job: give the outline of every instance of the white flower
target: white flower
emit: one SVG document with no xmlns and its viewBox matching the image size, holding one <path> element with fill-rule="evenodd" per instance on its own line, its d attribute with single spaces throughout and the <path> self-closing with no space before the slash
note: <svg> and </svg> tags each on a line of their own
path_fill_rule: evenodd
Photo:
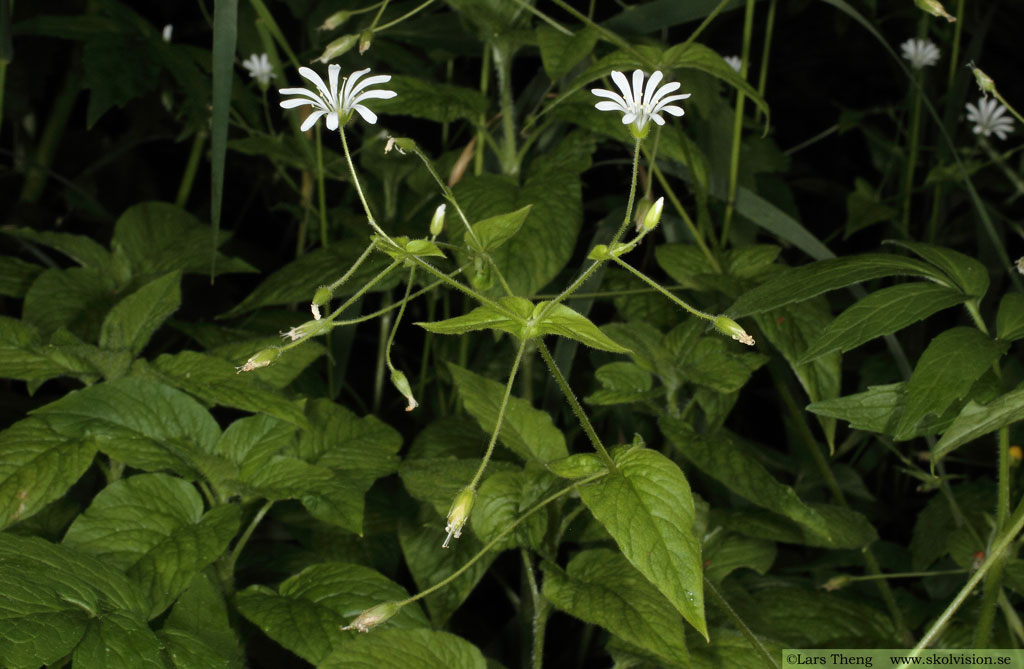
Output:
<svg viewBox="0 0 1024 669">
<path fill-rule="evenodd" d="M 273 71 L 267 54 L 263 53 L 258 55 L 254 53 L 248 58 L 241 63 L 243 68 L 247 70 L 251 78 L 255 78 L 259 86 L 264 89 L 269 85 L 271 79 L 277 77 Z"/>
<path fill-rule="evenodd" d="M 742 65 L 742 61 L 740 57 L 735 55 L 731 55 L 723 57 L 723 59 L 732 69 L 738 73 L 741 69 Z"/>
<path fill-rule="evenodd" d="M 1015 265 L 1017 270 L 1020 274 L 1024 275 L 1024 255 L 1015 261 Z"/>
<path fill-rule="evenodd" d="M 1006 138 L 1007 134 L 1013 131 L 1013 122 L 1012 118 L 1005 116 L 1006 108 L 994 99 L 979 98 L 977 107 L 970 103 L 966 103 L 967 112 L 966 119 L 974 124 L 973 132 L 987 137 L 994 133 L 1001 140 Z"/>
<path fill-rule="evenodd" d="M 312 105 L 315 109 L 303 122 L 300 130 L 305 131 L 312 127 L 321 116 L 327 115 L 326 124 L 329 130 L 335 130 L 348 121 L 353 112 L 357 112 L 367 123 L 374 124 L 378 117 L 361 102 L 370 99 L 389 99 L 396 96 L 397 92 L 380 89 L 374 90 L 364 90 L 371 86 L 389 81 L 392 75 L 376 75 L 360 80 L 368 72 L 369 68 L 354 72 L 342 83 L 342 91 L 338 91 L 339 65 L 333 63 L 328 67 L 330 87 L 326 86 L 320 76 L 309 67 L 299 67 L 299 74 L 314 84 L 317 92 L 302 88 L 286 88 L 279 91 L 280 95 L 296 95 L 301 97 L 282 100 L 280 106 L 287 109 L 305 105 Z"/>
<path fill-rule="evenodd" d="M 664 125 L 664 119 L 660 116 L 662 112 L 681 117 L 685 113 L 682 108 L 668 103 L 688 98 L 691 94 L 684 94 L 665 96 L 680 88 L 679 82 L 673 82 L 657 87 L 664 75 L 659 71 L 653 72 L 644 88 L 644 72 L 638 69 L 633 72 L 632 89 L 623 72 L 611 71 L 612 79 L 623 95 L 603 89 L 592 89 L 592 94 L 608 99 L 595 104 L 596 108 L 603 111 L 619 111 L 623 113 L 622 124 L 632 124 L 634 136 L 643 136 L 647 123 L 652 119 L 659 125 Z"/>
<path fill-rule="evenodd" d="M 164 42 L 169 43 L 171 42 L 173 33 L 173 24 L 168 24 L 163 27 L 162 32 L 162 38 Z"/>
<path fill-rule="evenodd" d="M 926 67 L 935 65 L 939 60 L 941 53 L 935 44 L 928 40 L 915 38 L 910 38 L 901 44 L 902 57 L 908 61 L 913 69 L 917 70 Z"/>
</svg>

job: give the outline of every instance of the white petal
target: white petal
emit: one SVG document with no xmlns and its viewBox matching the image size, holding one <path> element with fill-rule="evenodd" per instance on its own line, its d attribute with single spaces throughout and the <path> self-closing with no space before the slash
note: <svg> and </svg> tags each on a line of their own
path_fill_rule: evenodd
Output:
<svg viewBox="0 0 1024 669">
<path fill-rule="evenodd" d="M 685 112 L 682 108 L 672 105 L 661 107 L 656 111 L 659 113 L 667 113 L 679 117 L 683 116 Z"/>
<path fill-rule="evenodd" d="M 351 101 L 352 106 L 358 105 L 361 101 L 369 99 L 390 99 L 397 96 L 397 92 L 381 89 L 375 89 L 377 90 L 364 91 L 355 96 Z"/>
<path fill-rule="evenodd" d="M 657 124 L 660 126 L 665 124 L 665 122 L 660 115 L 655 113 L 651 115 L 651 117 L 655 122 Z"/>
<path fill-rule="evenodd" d="M 643 70 L 637 69 L 633 72 L 632 83 L 632 90 L 633 94 L 632 101 L 633 104 L 639 106 L 642 101 L 642 97 L 644 74 Z"/>
<path fill-rule="evenodd" d="M 607 98 L 619 104 L 624 109 L 628 106 L 628 102 L 621 96 L 611 91 L 603 89 L 592 89 L 591 92 L 599 97 Z"/>
<path fill-rule="evenodd" d="M 328 112 L 326 120 L 326 125 L 329 130 L 333 131 L 338 129 L 339 125 L 339 117 L 337 112 Z"/>
<path fill-rule="evenodd" d="M 315 85 L 325 101 L 330 100 L 330 94 L 322 78 L 314 71 L 307 67 L 303 66 L 299 68 L 299 74 L 315 84 Z"/>
<path fill-rule="evenodd" d="M 653 99 L 659 83 L 661 82 L 663 75 L 661 71 L 655 71 L 649 78 L 644 91 L 643 100 L 644 104 L 652 104 L 657 101 Z"/>
<path fill-rule="evenodd" d="M 656 91 L 652 99 L 648 101 L 648 104 L 655 105 L 666 95 L 675 91 L 680 88 L 680 84 L 677 82 L 671 82 L 666 84 Z"/>
<path fill-rule="evenodd" d="M 625 126 L 631 123 L 636 119 L 638 115 L 634 112 L 628 112 L 623 115 L 622 122 Z"/>
<path fill-rule="evenodd" d="M 353 108 L 368 124 L 375 124 L 377 120 L 377 116 L 371 111 L 363 105 L 357 105 Z"/>
<path fill-rule="evenodd" d="M 626 101 L 627 105 L 631 102 L 633 96 L 627 79 L 622 72 L 612 71 L 611 76 L 613 81 L 619 89 L 622 94 L 623 99 Z"/>
<path fill-rule="evenodd" d="M 325 106 L 318 101 L 302 98 L 291 98 L 291 99 L 280 101 L 280 107 L 287 109 L 289 109 L 305 105 L 312 105 L 321 109 Z"/>
<path fill-rule="evenodd" d="M 376 75 L 374 76 L 365 78 L 358 83 L 358 85 L 354 85 L 348 95 L 351 96 L 356 96 L 361 91 L 367 87 L 387 82 L 391 80 L 391 75 Z"/>
<path fill-rule="evenodd" d="M 340 65 L 332 64 L 329 67 L 330 95 L 331 106 L 336 108 L 339 104 L 338 91 L 338 82 L 340 70 Z"/>
<path fill-rule="evenodd" d="M 321 110 L 317 110 L 310 114 L 305 120 L 300 127 L 300 130 L 304 132 L 310 129 L 317 121 L 320 117 L 326 113 L 325 111 Z"/>
<path fill-rule="evenodd" d="M 351 97 L 351 92 L 354 87 L 360 78 L 370 71 L 370 68 L 365 68 L 354 72 L 349 75 L 345 83 L 341 98 L 343 104 L 350 108 L 348 102 Z"/>
<path fill-rule="evenodd" d="M 626 114 L 629 111 L 623 102 L 605 101 L 601 101 L 595 104 L 595 106 L 598 110 L 605 111 L 619 111 Z"/>
</svg>

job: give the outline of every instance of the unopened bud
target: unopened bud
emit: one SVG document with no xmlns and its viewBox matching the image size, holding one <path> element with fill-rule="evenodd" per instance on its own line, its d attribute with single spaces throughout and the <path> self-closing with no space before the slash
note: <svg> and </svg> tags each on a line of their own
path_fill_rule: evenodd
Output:
<svg viewBox="0 0 1024 669">
<path fill-rule="evenodd" d="M 460 492 L 454 500 L 447 517 L 447 524 L 445 529 L 447 533 L 447 537 L 442 546 L 447 549 L 452 538 L 459 538 L 464 527 L 470 515 L 475 499 L 475 489 L 468 487 Z"/>
<path fill-rule="evenodd" d="M 844 588 L 851 580 L 851 576 L 843 574 L 833 577 L 821 586 L 826 591 L 834 591 Z"/>
<path fill-rule="evenodd" d="M 664 201 L 664 197 L 659 197 L 651 206 L 644 217 L 643 222 L 643 228 L 648 232 L 654 229 L 659 224 L 663 209 Z"/>
<path fill-rule="evenodd" d="M 720 315 L 714 318 L 714 326 L 720 332 L 748 346 L 753 346 L 755 343 L 754 339 L 734 320 L 723 315 Z"/>
<path fill-rule="evenodd" d="M 430 234 L 434 237 L 440 235 L 443 230 L 445 219 L 446 204 L 441 204 L 436 209 L 432 217 L 429 228 Z"/>
<path fill-rule="evenodd" d="M 260 351 L 248 359 L 245 364 L 236 368 L 236 373 L 248 372 L 260 368 L 268 366 L 275 361 L 279 357 L 281 352 L 279 348 L 275 347 L 270 347 Z"/>
<path fill-rule="evenodd" d="M 417 407 L 418 403 L 415 399 L 410 385 L 406 376 L 402 371 L 395 369 L 391 375 L 391 382 L 396 388 L 407 400 L 408 404 L 406 408 L 407 412 L 411 411 Z"/>
<path fill-rule="evenodd" d="M 311 305 L 311 311 L 315 320 L 320 320 L 321 318 L 319 307 L 327 304 L 330 300 L 332 296 L 332 290 L 327 286 L 321 286 L 315 291 Z"/>
<path fill-rule="evenodd" d="M 949 22 L 955 22 L 957 19 L 949 14 L 938 0 L 915 0 L 915 3 L 918 8 L 934 16 L 944 18 Z"/>
<path fill-rule="evenodd" d="M 369 49 L 372 43 L 373 31 L 369 30 L 365 30 L 359 36 L 359 54 L 362 55 Z"/>
<path fill-rule="evenodd" d="M 1021 464 L 1023 453 L 1021 447 L 1017 445 L 1009 446 L 1008 453 L 1009 463 L 1010 467 L 1015 467 Z"/>
<path fill-rule="evenodd" d="M 294 341 L 327 333 L 332 329 L 333 325 L 332 321 L 318 320 L 312 320 L 290 329 L 286 332 L 281 333 L 282 338 L 287 340 Z"/>
<path fill-rule="evenodd" d="M 1024 255 L 1015 261 L 1015 265 L 1016 269 L 1020 274 L 1024 275 Z"/>
<path fill-rule="evenodd" d="M 319 30 L 324 31 L 330 31 L 335 29 L 341 25 L 351 16 L 351 12 L 342 10 L 336 12 L 331 15 L 319 26 Z"/>
<path fill-rule="evenodd" d="M 340 627 L 341 630 L 346 631 L 355 629 L 360 632 L 367 632 L 371 629 L 385 622 L 396 614 L 401 608 L 401 603 L 392 601 L 376 605 L 370 608 L 365 610 L 349 625 Z"/>
<path fill-rule="evenodd" d="M 971 66 L 972 71 L 976 79 L 977 84 L 983 95 L 987 96 L 990 93 L 996 93 L 996 88 L 993 79 L 972 63 Z"/>
<path fill-rule="evenodd" d="M 358 42 L 358 36 L 353 34 L 348 34 L 340 37 L 329 43 L 319 58 L 320 62 L 325 64 L 343 54 L 352 48 Z"/>
</svg>

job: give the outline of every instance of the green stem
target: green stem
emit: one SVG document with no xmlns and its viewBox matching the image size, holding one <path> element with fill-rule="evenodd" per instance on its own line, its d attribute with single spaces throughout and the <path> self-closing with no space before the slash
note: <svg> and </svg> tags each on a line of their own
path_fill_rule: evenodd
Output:
<svg viewBox="0 0 1024 669">
<path fill-rule="evenodd" d="M 594 429 L 586 413 L 575 396 L 567 381 L 559 370 L 555 361 L 546 345 L 543 341 L 537 340 L 537 347 L 546 365 L 568 401 L 582 428 L 590 440 L 595 449 L 607 463 L 610 469 L 615 469 L 615 463 Z"/>
<path fill-rule="evenodd" d="M 477 131 L 474 152 L 474 175 L 479 176 L 483 173 L 484 163 L 484 151 L 487 135 L 486 127 L 487 123 L 485 112 L 482 111 L 477 121 Z M 481 58 L 480 83 L 480 91 L 483 96 L 487 97 L 489 86 L 489 76 L 491 55 L 491 51 L 485 44 Z"/>
<path fill-rule="evenodd" d="M 996 90 L 993 91 L 993 96 L 1001 103 L 1016 117 L 1019 122 L 1024 123 L 1024 117 Z"/>
<path fill-rule="evenodd" d="M 914 186 L 914 177 L 918 156 L 921 112 L 922 106 L 922 92 L 920 87 L 916 87 L 913 92 L 914 98 L 909 134 L 908 151 L 904 178 L 903 201 L 903 208 L 901 222 L 901 232 L 904 238 L 910 238 L 910 221 L 911 202 Z M 917 75 L 920 80 L 920 70 Z"/>
<path fill-rule="evenodd" d="M 730 619 L 734 625 L 746 638 L 755 650 L 763 659 L 768 666 L 780 669 L 780 665 L 772 654 L 768 651 L 757 637 L 749 628 L 708 578 L 704 577 L 703 582 L 705 591 L 711 594 L 713 600 Z"/>
<path fill-rule="evenodd" d="M 617 256 L 613 255 L 610 257 L 615 263 L 646 283 L 676 304 L 681 307 L 692 315 L 709 321 L 714 320 L 715 316 L 698 310 L 692 307 L 684 301 L 678 298 L 667 290 L 641 272 L 637 270 Z"/>
<path fill-rule="evenodd" d="M 516 146 L 515 103 L 512 94 L 511 72 L 512 62 L 512 48 L 504 41 L 499 41 L 492 46 L 495 69 L 498 81 L 503 135 L 503 140 L 500 157 L 503 173 L 507 175 L 516 175 L 519 169 Z"/>
<path fill-rule="evenodd" d="M 1003 173 L 1006 178 L 1014 187 L 1018 195 L 1024 194 L 1024 180 L 1012 169 L 1008 166 L 1000 153 L 996 151 L 989 141 L 983 136 L 978 136 L 979 143 L 992 161 Z"/>
<path fill-rule="evenodd" d="M 389 361 L 386 360 L 387 350 L 387 337 L 390 327 L 392 316 L 390 312 L 381 317 L 378 335 L 378 348 L 375 368 L 372 401 L 372 413 L 376 415 L 380 413 L 384 382 L 384 372 L 386 365 Z M 390 302 L 391 296 L 389 291 L 384 299 Z"/>
<path fill-rule="evenodd" d="M 393 246 L 398 247 L 395 243 L 379 226 L 376 222 L 371 211 L 362 189 L 354 167 L 343 126 L 340 126 L 339 131 L 346 160 L 353 183 L 370 225 L 374 231 Z"/>
<path fill-rule="evenodd" d="M 42 195 L 57 147 L 66 127 L 80 89 L 81 79 L 78 66 L 69 68 L 59 92 L 52 100 L 51 113 L 36 149 L 31 163 L 27 169 L 23 186 L 20 196 L 20 201 L 28 203 L 36 203 Z"/>
<path fill-rule="evenodd" d="M 770 54 L 774 24 L 777 7 L 777 0 L 770 0 L 767 12 L 762 55 L 759 72 L 758 89 L 759 97 L 764 99 L 766 88 L 766 81 L 769 68 Z M 757 106 L 755 120 L 760 121 L 761 108 Z"/>
<path fill-rule="evenodd" d="M 524 339 L 520 343 L 505 389 L 498 411 L 498 416 L 485 453 L 477 471 L 467 487 L 472 489 L 476 488 L 493 453 L 504 417 L 511 395 L 512 387 L 528 341 Z"/>
<path fill-rule="evenodd" d="M 959 61 L 959 51 L 961 42 L 965 0 L 957 0 L 956 15 L 956 20 L 953 25 L 954 29 L 954 34 L 952 42 L 946 90 L 951 91 L 954 85 L 956 73 L 960 67 Z"/>
<path fill-rule="evenodd" d="M 493 548 L 501 543 L 513 531 L 535 513 L 552 502 L 575 490 L 580 486 L 588 484 L 605 476 L 608 472 L 601 472 L 580 480 L 540 501 L 515 521 L 500 532 L 469 560 L 465 564 L 443 580 L 407 599 L 399 602 L 399 607 L 416 601 L 446 586 L 461 576 Z"/>
<path fill-rule="evenodd" d="M 979 616 L 975 628 L 973 644 L 974 649 L 984 649 L 990 647 L 993 625 L 999 597 L 1001 590 L 1003 572 L 1006 560 L 1000 558 L 991 568 L 989 573 L 984 580 L 982 600 L 980 604 Z"/>
<path fill-rule="evenodd" d="M 1005 527 L 1010 511 L 1010 482 L 1011 484 L 1009 449 L 1010 445 L 1009 432 L 1009 426 L 1004 426 L 998 430 L 998 469 L 996 523 L 996 528 L 1000 530 Z"/>
<path fill-rule="evenodd" d="M 257 512 L 241 536 L 236 543 L 228 559 L 226 570 L 229 575 L 233 576 L 236 563 L 242 551 L 258 525 L 273 505 L 274 501 L 268 500 Z"/>
<path fill-rule="evenodd" d="M 404 296 L 400 303 L 398 314 L 396 316 L 387 341 L 385 353 L 385 358 L 388 369 L 394 372 L 395 368 L 391 360 L 391 350 L 399 325 L 404 314 L 405 309 L 408 304 L 416 268 L 412 267 L 409 271 L 408 279 Z"/>
<path fill-rule="evenodd" d="M 414 145 L 413 151 L 420 159 L 441 190 L 445 199 L 452 204 L 468 235 L 475 241 L 477 246 L 482 247 L 481 243 L 463 211 L 457 201 L 452 190 L 437 172 L 432 162 L 423 152 L 418 145 Z"/>
<path fill-rule="evenodd" d="M 540 592 L 533 570 L 529 554 L 525 548 L 521 548 L 520 552 L 523 563 L 533 611 L 532 622 L 532 628 L 533 636 L 531 650 L 531 669 L 543 669 L 543 654 L 547 619 L 551 609 L 550 605 Z"/>
<path fill-rule="evenodd" d="M 328 247 L 328 240 L 325 185 L 323 164 L 321 135 L 319 124 L 316 127 L 316 151 L 317 173 L 318 205 L 319 209 L 320 229 L 320 237 L 321 245 L 324 249 Z M 347 147 L 346 148 L 346 157 L 348 156 Z M 355 178 L 353 168 L 353 180 Z"/>
<path fill-rule="evenodd" d="M 360 256 L 340 278 L 328 286 L 329 291 L 333 292 L 335 290 L 346 282 L 369 256 L 375 247 L 375 245 L 371 242 L 366 248 Z"/>
<path fill-rule="evenodd" d="M 721 234 L 720 246 L 724 248 L 728 241 L 731 221 L 734 214 L 738 185 L 738 176 L 742 131 L 744 107 L 746 96 L 741 89 L 737 94 L 731 145 L 728 193 Z M 746 79 L 749 65 L 749 59 L 754 13 L 754 0 L 746 0 L 746 8 L 744 18 L 741 77 Z"/>
<path fill-rule="evenodd" d="M 688 214 L 668 182 L 661 169 L 652 163 L 651 170 L 662 187 L 671 204 L 682 219 L 690 232 L 698 247 L 718 273 L 722 272 L 721 265 L 706 243 L 704 237 Z"/>
<path fill-rule="evenodd" d="M 863 582 L 875 580 L 886 580 L 910 578 L 920 578 L 951 575 L 965 574 L 969 570 L 963 569 L 952 569 L 948 570 L 915 572 L 885 573 L 868 575 L 850 576 L 845 579 L 846 583 L 855 582 Z"/>
<path fill-rule="evenodd" d="M 199 163 L 202 156 L 202 150 L 205 144 L 206 135 L 205 131 L 200 130 L 195 133 L 191 149 L 175 200 L 175 204 L 179 207 L 185 207 L 193 185 L 198 168 Z"/>
<path fill-rule="evenodd" d="M 375 33 L 385 30 L 406 20 L 427 7 L 436 0 L 426 0 L 416 7 L 410 10 L 401 16 L 389 22 L 374 28 L 371 25 L 371 29 Z M 376 18 L 374 22 L 376 24 Z"/>
</svg>

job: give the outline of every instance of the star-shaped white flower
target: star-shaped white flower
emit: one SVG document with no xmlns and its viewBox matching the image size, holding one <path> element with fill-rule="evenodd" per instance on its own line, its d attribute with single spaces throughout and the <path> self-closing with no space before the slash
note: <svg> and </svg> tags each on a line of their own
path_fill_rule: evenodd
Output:
<svg viewBox="0 0 1024 669">
<path fill-rule="evenodd" d="M 241 63 L 242 67 L 248 71 L 251 78 L 255 78 L 261 89 L 265 89 L 269 84 L 271 79 L 277 77 L 273 71 L 267 54 L 263 53 L 258 55 L 254 53 L 248 58 Z"/>
<path fill-rule="evenodd" d="M 328 87 L 317 73 L 308 67 L 299 67 L 299 74 L 314 84 L 317 92 L 303 88 L 280 89 L 280 95 L 296 95 L 301 97 L 282 100 L 280 106 L 287 109 L 305 105 L 312 105 L 315 109 L 303 122 L 300 130 L 305 131 L 312 127 L 319 118 L 326 115 L 326 125 L 329 130 L 335 130 L 348 121 L 353 112 L 357 112 L 367 123 L 374 124 L 378 117 L 361 102 L 371 99 L 389 99 L 397 96 L 396 92 L 382 89 L 366 90 L 368 87 L 390 81 L 392 75 L 377 75 L 362 79 L 363 75 L 369 72 L 369 68 L 353 72 L 343 83 L 340 92 L 338 86 L 340 66 L 332 63 L 328 69 L 330 86 Z"/>
<path fill-rule="evenodd" d="M 987 137 L 994 133 L 1000 140 L 1005 139 L 1008 133 L 1012 132 L 1014 127 L 1012 118 L 1004 115 L 1007 111 L 1005 107 L 994 99 L 982 97 L 978 101 L 977 107 L 970 103 L 966 103 L 967 113 L 966 117 L 969 122 L 974 123 L 973 132 Z"/>
<path fill-rule="evenodd" d="M 908 61 L 913 69 L 917 70 L 926 67 L 935 65 L 940 58 L 941 52 L 935 44 L 928 40 L 916 38 L 910 38 L 901 44 L 902 57 Z"/>
<path fill-rule="evenodd" d="M 738 73 L 740 72 L 742 65 L 742 60 L 739 56 L 733 55 L 728 56 L 724 56 L 723 59 L 732 69 Z"/>
<path fill-rule="evenodd" d="M 632 89 L 623 72 L 611 71 L 611 77 L 623 95 L 604 89 L 592 89 L 592 94 L 608 99 L 596 103 L 596 108 L 603 111 L 619 111 L 623 113 L 622 124 L 633 124 L 631 129 L 635 136 L 642 137 L 645 133 L 648 122 L 653 119 L 658 125 L 665 125 L 661 113 L 667 113 L 677 117 L 683 116 L 685 112 L 682 108 L 670 103 L 690 97 L 690 94 L 667 95 L 681 88 L 677 81 L 658 87 L 664 75 L 659 71 L 654 72 L 644 86 L 644 72 L 638 69 L 633 72 Z"/>
</svg>

